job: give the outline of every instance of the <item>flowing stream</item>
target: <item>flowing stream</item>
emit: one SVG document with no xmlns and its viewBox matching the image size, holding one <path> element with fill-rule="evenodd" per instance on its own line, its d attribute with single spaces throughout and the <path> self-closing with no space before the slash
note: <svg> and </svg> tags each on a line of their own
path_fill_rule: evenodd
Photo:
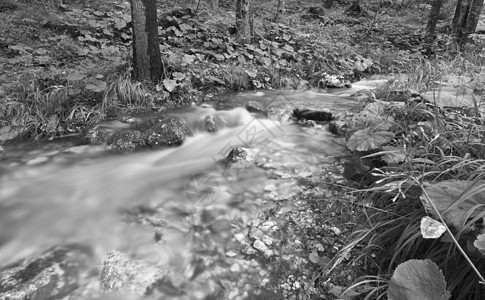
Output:
<svg viewBox="0 0 485 300">
<path fill-rule="evenodd" d="M 296 184 L 295 178 L 320 169 L 325 165 L 331 167 L 334 156 L 342 155 L 345 149 L 340 140 L 328 132 L 327 126 L 308 127 L 271 120 L 247 112 L 244 107 L 248 101 L 255 101 L 265 107 L 276 102 L 301 107 L 315 106 L 327 108 L 333 112 L 344 112 L 356 102 L 349 98 L 321 91 L 266 91 L 262 92 L 248 92 L 225 96 L 211 107 L 194 107 L 170 113 L 184 120 L 193 130 L 194 135 L 187 138 L 183 145 L 176 148 L 119 155 L 105 152 L 101 146 L 76 145 L 75 141 L 61 139 L 39 145 L 5 145 L 4 156 L 0 162 L 0 267 L 44 250 L 55 245 L 74 243 L 90 247 L 93 251 L 92 263 L 95 267 L 109 250 L 116 249 L 156 264 L 172 264 L 174 273 L 183 269 L 193 250 L 193 239 L 188 238 L 190 229 L 187 223 L 203 219 L 208 211 L 231 219 L 244 218 L 248 220 L 257 215 L 264 193 L 276 185 L 280 193 L 289 195 Z M 257 153 L 255 159 L 237 170 L 223 170 L 218 163 L 235 146 L 249 147 Z M 150 217 L 143 222 L 131 222 L 126 219 L 141 207 L 156 212 L 157 220 L 163 220 L 163 233 L 158 243 L 154 243 L 154 230 L 149 229 Z M 220 129 L 215 133 L 203 132 L 202 120 L 205 115 L 212 115 Z M 339 90 L 340 94 L 351 93 L 351 90 Z"/>
</svg>

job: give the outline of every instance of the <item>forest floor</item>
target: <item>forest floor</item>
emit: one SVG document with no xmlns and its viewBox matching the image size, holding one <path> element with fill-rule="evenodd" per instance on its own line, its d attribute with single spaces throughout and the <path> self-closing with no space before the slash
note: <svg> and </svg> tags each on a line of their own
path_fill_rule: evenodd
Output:
<svg viewBox="0 0 485 300">
<path fill-rule="evenodd" d="M 389 81 L 377 90 L 359 96 L 361 111 L 345 118 L 347 146 L 354 154 L 346 162 L 345 176 L 355 181 L 348 186 L 362 188 L 356 195 L 364 205 L 376 208 L 364 212 L 369 226 L 358 230 L 347 228 L 344 216 L 355 219 L 353 205 L 339 204 L 332 208 L 333 212 L 342 211 L 345 215 L 332 215 L 342 223 L 326 228 L 333 242 L 315 246 L 308 259 L 314 266 L 312 281 L 314 290 L 301 293 L 298 281 L 294 276 L 287 284 L 287 295 L 310 298 L 318 295 L 327 299 L 354 299 L 358 293 L 382 293 L 396 266 L 411 258 L 431 258 L 439 267 L 465 270 L 454 277 L 449 271 L 445 276 L 455 293 L 463 293 L 465 299 L 473 299 L 483 291 L 476 285 L 460 285 L 460 281 L 478 282 L 470 265 L 457 253 L 454 266 L 448 265 L 445 253 L 454 243 L 424 240 L 418 233 L 423 219 L 428 213 L 436 220 L 447 223 L 462 235 L 461 241 L 476 266 L 484 268 L 483 247 L 472 248 L 483 228 L 481 221 L 483 210 L 471 204 L 484 204 L 482 193 L 472 193 L 470 202 L 462 201 L 468 211 L 453 211 L 444 218 L 446 208 L 431 214 L 432 198 L 437 195 L 451 202 L 483 179 L 484 153 L 482 106 L 484 83 L 482 67 L 485 61 L 482 38 L 477 34 L 460 54 L 446 26 L 454 7 L 445 8 L 449 12 L 439 24 L 437 41 L 429 48 L 424 45 L 423 38 L 429 6 L 382 6 L 379 0 L 368 4 L 369 16 L 345 15 L 347 5 L 325 10 L 318 6 L 322 1 L 286 1 L 286 12 L 279 23 L 274 23 L 274 1 L 257 3 L 255 20 L 256 42 L 249 44 L 239 43 L 234 34 L 234 7 L 222 5 L 217 14 L 210 10 L 204 0 L 196 11 L 197 1 L 164 1 L 159 7 L 159 32 L 165 80 L 158 83 L 135 83 L 131 81 L 131 56 L 130 7 L 128 1 L 66 1 L 62 6 L 52 6 L 39 1 L 5 1 L 0 2 L 0 143 L 24 138 L 40 139 L 85 133 L 90 126 L 102 120 L 122 117 L 134 111 L 150 110 L 163 111 L 168 108 L 196 104 L 215 99 L 221 92 L 257 89 L 339 88 L 372 74 L 382 74 Z M 381 275 L 365 277 L 357 287 L 340 294 L 355 282 L 357 275 Z M 321 275 L 331 271 L 338 270 L 330 282 L 320 282 Z M 337 241 L 340 251 L 333 257 L 326 251 Z M 429 197 L 417 192 L 427 183 Z M 443 186 L 453 187 L 445 196 L 440 190 Z M 286 266 L 281 264 L 278 271 L 283 272 Z M 302 220 L 311 216 L 305 215 L 295 219 Z"/>
</svg>

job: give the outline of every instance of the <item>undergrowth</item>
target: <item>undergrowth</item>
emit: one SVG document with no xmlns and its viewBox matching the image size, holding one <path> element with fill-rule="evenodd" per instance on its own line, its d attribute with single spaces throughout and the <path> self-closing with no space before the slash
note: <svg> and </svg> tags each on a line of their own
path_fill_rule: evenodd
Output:
<svg viewBox="0 0 485 300">
<path fill-rule="evenodd" d="M 376 150 L 363 153 L 362 159 L 378 158 L 386 160 L 384 166 L 376 166 L 368 173 L 375 177 L 371 186 L 356 193 L 364 204 L 362 221 L 367 225 L 353 233 L 347 247 L 354 245 L 356 240 L 364 246 L 363 254 L 354 261 L 362 260 L 375 275 L 363 277 L 346 291 L 358 291 L 366 299 L 385 299 L 389 283 L 396 267 L 411 259 L 431 259 L 443 273 L 452 299 L 482 299 L 484 294 L 483 275 L 485 268 L 485 256 L 475 240 L 484 232 L 485 202 L 485 128 L 482 90 L 478 89 L 483 83 L 483 59 L 477 58 L 481 65 L 474 64 L 463 55 L 449 60 L 427 60 L 410 66 L 391 80 L 385 90 L 407 89 L 432 93 L 428 101 L 409 101 L 403 106 L 378 103 L 364 109 L 368 111 L 377 109 L 389 117 L 385 120 L 392 120 L 392 125 L 387 128 L 394 138 L 384 141 L 389 146 L 379 146 Z M 449 107 L 440 105 L 440 96 L 446 94 L 446 85 L 473 91 L 471 98 L 473 103 L 468 107 Z M 432 238 L 423 236 L 423 218 L 430 216 L 443 225 L 444 234 Z M 442 202 L 451 203 L 443 208 L 439 208 Z M 437 195 L 436 191 L 444 193 L 449 196 Z M 456 220 L 457 214 L 461 218 L 458 224 Z M 462 96 L 456 95 L 456 101 Z"/>
</svg>

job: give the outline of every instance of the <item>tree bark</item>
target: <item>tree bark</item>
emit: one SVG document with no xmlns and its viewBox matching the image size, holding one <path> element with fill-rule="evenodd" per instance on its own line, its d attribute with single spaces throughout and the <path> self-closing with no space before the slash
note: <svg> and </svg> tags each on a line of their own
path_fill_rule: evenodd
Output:
<svg viewBox="0 0 485 300">
<path fill-rule="evenodd" d="M 456 8 L 454 17 L 452 22 L 452 26 L 453 30 L 457 36 L 461 35 L 464 31 L 464 29 L 470 8 L 471 2 L 471 0 L 458 0 Z"/>
<path fill-rule="evenodd" d="M 278 0 L 277 8 L 274 19 L 274 22 L 280 22 L 283 15 L 284 15 L 285 7 L 285 0 Z"/>
<path fill-rule="evenodd" d="M 209 0 L 209 3 L 211 8 L 214 12 L 218 12 L 219 10 L 219 0 Z"/>
<path fill-rule="evenodd" d="M 344 14 L 358 16 L 362 16 L 367 17 L 368 15 L 363 6 L 363 1 L 361 0 L 353 0 L 353 1 L 350 7 L 345 10 Z"/>
<path fill-rule="evenodd" d="M 482 9 L 483 8 L 484 0 L 473 0 L 472 4 L 471 5 L 465 29 L 465 32 L 468 34 L 475 33 L 476 29 Z"/>
<path fill-rule="evenodd" d="M 324 5 L 323 4 L 324 8 L 329 9 L 331 8 L 333 4 L 333 0 L 325 0 Z"/>
<path fill-rule="evenodd" d="M 434 40 L 434 36 L 439 14 L 443 3 L 443 0 L 434 0 L 430 13 L 428 20 L 427 28 L 426 37 L 427 42 L 431 42 Z"/>
<path fill-rule="evenodd" d="M 248 42 L 251 40 L 251 33 L 253 26 L 252 21 L 251 23 L 252 17 L 250 1 L 252 0 L 237 0 L 236 7 L 236 21 L 237 35 L 240 40 Z"/>
<path fill-rule="evenodd" d="M 161 80 L 163 72 L 163 67 L 159 48 L 156 4 L 156 0 L 130 0 L 131 4 L 131 9 L 133 28 L 133 69 L 134 79 L 140 81 L 148 80 L 157 81 Z"/>
</svg>

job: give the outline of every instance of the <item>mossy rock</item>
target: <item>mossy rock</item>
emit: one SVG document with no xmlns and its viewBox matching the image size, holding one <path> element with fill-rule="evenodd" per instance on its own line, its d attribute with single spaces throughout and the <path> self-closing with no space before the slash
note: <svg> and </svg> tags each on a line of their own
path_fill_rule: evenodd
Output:
<svg viewBox="0 0 485 300">
<path fill-rule="evenodd" d="M 108 140 L 107 143 L 109 149 L 115 151 L 131 151 L 140 149 L 146 147 L 145 139 L 143 133 L 137 130 L 129 129 L 124 129 L 114 133 Z"/>
<path fill-rule="evenodd" d="M 172 117 L 167 117 L 157 120 L 157 124 L 154 125 L 144 133 L 145 141 L 148 146 L 152 148 L 158 148 L 178 146 L 182 144 L 185 139 L 188 130 L 184 124 L 179 120 Z"/>
</svg>

